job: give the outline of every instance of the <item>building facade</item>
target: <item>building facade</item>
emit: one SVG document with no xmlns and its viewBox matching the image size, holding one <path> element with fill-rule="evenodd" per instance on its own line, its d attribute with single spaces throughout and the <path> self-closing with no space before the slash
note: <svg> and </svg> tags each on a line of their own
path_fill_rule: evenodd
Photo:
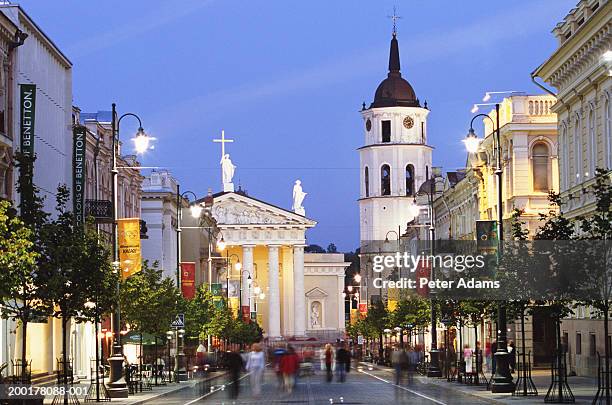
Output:
<svg viewBox="0 0 612 405">
<path fill-rule="evenodd" d="M 168 170 L 153 170 L 144 180 L 142 185 L 141 218 L 146 222 L 147 230 L 147 239 L 141 240 L 142 258 L 152 263 L 157 262 L 166 277 L 175 278 L 177 265 L 177 237 L 178 233 L 177 202 L 177 181 Z"/>
<path fill-rule="evenodd" d="M 589 190 L 594 181 L 595 170 L 601 169 L 609 173 L 612 162 L 612 2 L 608 0 L 581 0 L 552 31 L 558 42 L 558 47 L 550 57 L 531 74 L 534 78 L 538 77 L 557 90 L 556 96 L 558 100 L 550 109 L 558 115 L 559 151 L 559 180 L 562 212 L 569 218 L 588 216 L 596 209 L 594 195 Z M 597 376 L 597 353 L 603 355 L 606 339 L 611 340 L 611 335 L 605 337 L 603 319 L 588 307 L 578 307 L 572 316 L 562 321 L 561 332 L 568 351 L 568 365 L 571 371 L 581 375 Z"/>
<path fill-rule="evenodd" d="M 12 199 L 18 205 L 20 196 L 14 191 L 19 171 L 14 167 L 13 152 L 20 149 L 20 84 L 36 85 L 36 96 L 34 108 L 35 119 L 33 145 L 36 160 L 33 169 L 33 183 L 39 188 L 41 197 L 45 197 L 44 210 L 54 213 L 57 185 L 62 184 L 71 185 L 72 121 L 72 63 L 20 6 L 2 2 L 0 6 L 0 37 L 13 36 L 12 43 L 2 45 L 2 64 L 0 70 L 0 124 L 4 129 L 0 139 L 0 197 Z M 61 325 L 59 319 L 50 318 L 28 324 L 28 341 L 26 357 L 32 360 L 33 375 L 49 373 L 55 369 L 55 363 L 61 352 Z M 0 363 L 20 357 L 21 328 L 13 322 L 2 320 L 0 324 Z"/>
</svg>

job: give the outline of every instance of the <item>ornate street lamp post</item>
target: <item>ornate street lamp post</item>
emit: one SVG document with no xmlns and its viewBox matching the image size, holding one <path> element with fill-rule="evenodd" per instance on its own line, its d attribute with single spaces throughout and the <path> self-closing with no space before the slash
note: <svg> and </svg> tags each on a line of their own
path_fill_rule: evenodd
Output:
<svg viewBox="0 0 612 405">
<path fill-rule="evenodd" d="M 494 131 L 494 148 L 496 151 L 496 166 L 494 172 L 497 178 L 497 217 L 498 229 L 498 255 L 503 254 L 503 242 L 504 238 L 503 225 L 502 170 L 502 153 L 499 118 L 500 114 L 500 104 L 495 102 L 496 122 L 487 114 L 478 114 L 473 117 L 470 123 L 470 128 L 464 142 L 469 153 L 476 153 L 479 148 L 479 140 L 474 131 L 473 126 L 474 120 L 479 117 L 486 117 L 491 121 Z M 496 362 L 496 372 L 491 385 L 491 389 L 493 393 L 510 393 L 514 391 L 514 385 L 509 366 L 510 360 L 510 355 L 507 349 L 507 314 L 504 300 L 498 301 L 498 330 L 497 349 L 494 355 Z M 488 92 L 483 100 L 487 102 L 493 92 Z M 477 104 L 471 111 L 477 112 Z"/>
<path fill-rule="evenodd" d="M 120 276 L 122 271 L 119 260 L 117 227 L 118 219 L 118 195 L 117 191 L 118 187 L 117 144 L 119 133 L 119 127 L 122 119 L 129 116 L 137 119 L 139 126 L 136 136 L 133 139 L 137 153 L 141 154 L 148 150 L 150 142 L 153 138 L 149 137 L 145 132 L 142 126 L 142 121 L 136 114 L 130 113 L 126 113 L 117 118 L 116 104 L 112 103 L 112 118 L 111 122 L 112 138 L 112 196 L 113 218 L 112 231 L 113 259 L 113 266 Z M 120 338 L 120 319 L 119 292 L 120 284 L 118 281 L 117 286 L 117 300 L 112 318 L 112 327 L 113 341 L 112 354 L 108 361 L 110 365 L 110 373 L 108 385 L 109 391 L 109 396 L 117 398 L 123 398 L 127 397 L 128 393 L 127 385 L 122 372 L 124 360 Z"/>
</svg>

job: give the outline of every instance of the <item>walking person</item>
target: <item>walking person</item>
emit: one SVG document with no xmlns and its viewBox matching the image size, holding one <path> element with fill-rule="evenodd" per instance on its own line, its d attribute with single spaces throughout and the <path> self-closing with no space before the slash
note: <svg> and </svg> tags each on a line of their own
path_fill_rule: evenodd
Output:
<svg viewBox="0 0 612 405">
<path fill-rule="evenodd" d="M 259 343 L 254 343 L 252 346 L 252 350 L 249 355 L 246 368 L 249 373 L 250 371 L 250 382 L 252 395 L 257 399 L 261 394 L 261 387 L 263 374 L 265 366 L 265 361 L 264 354 Z"/>
<path fill-rule="evenodd" d="M 399 348 L 395 347 L 391 354 L 391 359 L 392 365 L 395 371 L 395 384 L 399 386 L 401 378 L 402 371 L 401 356 L 401 352 Z"/>
<path fill-rule="evenodd" d="M 515 345 L 514 341 L 510 340 L 508 344 L 509 364 L 511 372 L 512 373 L 514 373 L 516 368 L 516 352 Z"/>
<path fill-rule="evenodd" d="M 334 358 L 334 353 L 331 344 L 325 344 L 324 357 L 326 373 L 326 378 L 327 382 L 331 382 L 333 377 L 332 372 L 332 366 Z"/>
<path fill-rule="evenodd" d="M 336 370 L 338 377 L 338 382 L 345 382 L 347 369 L 350 368 L 350 354 L 346 347 L 344 342 L 342 342 L 337 352 L 336 359 Z"/>
<path fill-rule="evenodd" d="M 240 386 L 240 374 L 244 366 L 244 363 L 241 355 L 235 351 L 227 352 L 226 359 L 226 364 L 229 371 L 231 384 L 230 385 L 230 398 L 234 399 L 238 398 L 239 394 Z"/>
<path fill-rule="evenodd" d="M 289 345 L 287 353 L 283 355 L 280 361 L 280 369 L 283 376 L 285 391 L 289 394 L 291 394 L 295 385 L 295 381 L 296 375 L 299 369 L 299 359 L 293 347 Z"/>
</svg>

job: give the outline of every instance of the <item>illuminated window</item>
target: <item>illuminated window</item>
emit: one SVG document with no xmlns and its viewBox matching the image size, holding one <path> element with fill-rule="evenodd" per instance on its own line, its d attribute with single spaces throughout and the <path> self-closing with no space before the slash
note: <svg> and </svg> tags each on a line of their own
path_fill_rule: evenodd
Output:
<svg viewBox="0 0 612 405">
<path fill-rule="evenodd" d="M 386 164 L 381 167 L 381 195 L 390 195 L 391 193 L 391 170 L 389 165 Z"/>
</svg>

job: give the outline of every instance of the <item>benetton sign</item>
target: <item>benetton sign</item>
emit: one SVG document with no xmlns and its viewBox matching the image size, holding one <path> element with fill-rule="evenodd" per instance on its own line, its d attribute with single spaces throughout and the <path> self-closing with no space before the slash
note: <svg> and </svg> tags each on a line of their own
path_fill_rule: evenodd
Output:
<svg viewBox="0 0 612 405">
<path fill-rule="evenodd" d="M 30 202 L 33 198 L 32 192 L 33 174 L 34 143 L 35 119 L 36 85 L 32 84 L 20 84 L 20 150 L 25 159 L 24 165 L 20 169 L 20 173 L 23 190 L 21 194 L 21 199 Z"/>
<path fill-rule="evenodd" d="M 82 126 L 76 126 L 73 130 L 73 153 L 72 157 L 73 179 L 73 212 L 75 216 L 75 221 L 78 226 L 82 226 L 84 222 L 85 190 L 86 170 L 85 172 L 86 134 L 86 128 Z"/>
<path fill-rule="evenodd" d="M 35 118 L 36 86 L 33 84 L 20 84 L 20 115 L 21 119 L 20 136 L 20 147 L 21 153 L 28 157 L 33 157 L 34 153 L 34 140 Z"/>
</svg>

